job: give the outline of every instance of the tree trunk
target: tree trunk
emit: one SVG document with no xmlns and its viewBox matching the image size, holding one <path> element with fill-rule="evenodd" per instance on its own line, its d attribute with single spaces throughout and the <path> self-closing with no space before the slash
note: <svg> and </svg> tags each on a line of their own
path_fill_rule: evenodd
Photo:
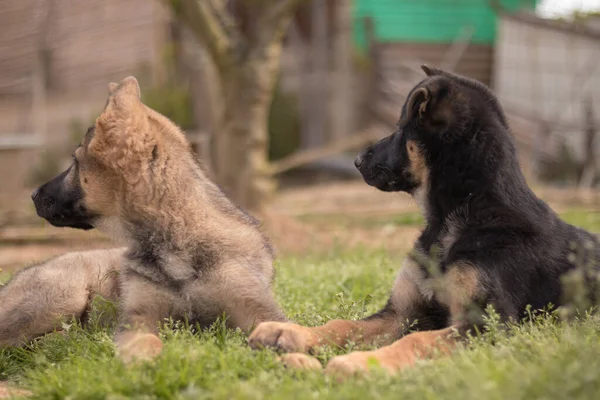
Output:
<svg viewBox="0 0 600 400">
<path fill-rule="evenodd" d="M 583 106 L 584 110 L 585 131 L 584 134 L 584 158 L 580 172 L 578 185 L 579 189 L 588 189 L 592 187 L 594 182 L 597 169 L 595 153 L 595 143 L 596 131 L 593 113 L 592 99 L 589 96 L 585 98 Z"/>
<path fill-rule="evenodd" d="M 281 52 L 281 40 L 275 40 L 241 65 L 234 67 L 227 73 L 222 74 L 221 79 L 225 97 L 221 124 L 214 136 L 215 151 L 214 166 L 218 183 L 238 204 L 256 212 L 274 188 L 268 173 L 268 117 L 274 88 L 279 70 L 279 60 Z"/>
<path fill-rule="evenodd" d="M 275 83 L 278 75 L 283 36 L 297 5 L 301 0 L 267 0 L 243 3 L 254 19 L 249 26 L 236 24 L 240 3 L 229 4 L 218 0 L 165 0 L 178 18 L 187 23 L 198 40 L 205 48 L 218 72 L 220 91 L 219 99 L 210 99 L 218 102 L 218 113 L 212 134 L 213 161 L 212 165 L 217 182 L 239 205 L 257 212 L 264 199 L 272 190 L 269 177 L 267 161 L 268 149 L 268 117 Z"/>
</svg>

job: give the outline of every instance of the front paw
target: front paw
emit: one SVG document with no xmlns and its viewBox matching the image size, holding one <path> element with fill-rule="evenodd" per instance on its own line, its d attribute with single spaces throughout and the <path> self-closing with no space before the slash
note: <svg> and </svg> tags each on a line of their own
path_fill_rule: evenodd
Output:
<svg viewBox="0 0 600 400">
<path fill-rule="evenodd" d="M 263 322 L 251 334 L 248 341 L 251 348 L 255 349 L 267 347 L 290 353 L 295 352 L 305 353 L 317 344 L 318 340 L 317 336 L 313 334 L 310 328 L 304 327 L 293 323 L 271 322 Z"/>
<path fill-rule="evenodd" d="M 125 333 L 115 339 L 117 345 L 118 355 L 126 364 L 139 361 L 148 361 L 153 359 L 161 353 L 163 345 L 161 340 L 156 335 L 149 333 Z"/>
</svg>

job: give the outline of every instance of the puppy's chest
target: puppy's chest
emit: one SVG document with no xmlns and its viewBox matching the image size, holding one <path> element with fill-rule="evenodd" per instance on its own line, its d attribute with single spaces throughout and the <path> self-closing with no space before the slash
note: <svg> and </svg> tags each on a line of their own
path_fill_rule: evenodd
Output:
<svg viewBox="0 0 600 400">
<path fill-rule="evenodd" d="M 171 280 L 182 282 L 194 279 L 199 278 L 201 274 L 201 270 L 194 265 L 192 259 L 185 256 L 185 258 L 172 255 L 166 255 L 160 264 L 162 270 Z"/>
<path fill-rule="evenodd" d="M 432 246 L 428 255 L 421 249 L 415 249 L 405 260 L 397 278 L 412 284 L 424 299 L 431 300 L 443 289 L 447 267 L 446 259 L 447 251 L 439 241 Z M 449 242 L 446 244 L 451 247 L 454 244 Z"/>
<path fill-rule="evenodd" d="M 428 227 L 426 233 L 421 236 L 416 249 L 420 254 L 426 255 L 437 264 L 438 268 L 444 269 L 445 264 L 456 262 L 456 251 L 479 251 L 484 245 L 480 235 L 476 234 L 472 227 L 468 223 L 468 219 L 461 215 L 453 214 L 437 227 Z"/>
<path fill-rule="evenodd" d="M 134 257 L 130 258 L 125 269 L 136 275 L 152 282 L 157 285 L 169 287 L 173 289 L 182 288 L 188 282 L 202 279 L 205 271 L 202 267 L 195 264 L 192 257 L 185 257 L 172 254 L 163 254 L 148 258 L 138 258 Z"/>
</svg>

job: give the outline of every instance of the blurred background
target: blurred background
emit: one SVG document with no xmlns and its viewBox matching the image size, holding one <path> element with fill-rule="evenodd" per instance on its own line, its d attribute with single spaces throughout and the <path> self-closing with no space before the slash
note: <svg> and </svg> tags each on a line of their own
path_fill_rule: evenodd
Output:
<svg viewBox="0 0 600 400">
<path fill-rule="evenodd" d="M 99 234 L 52 228 L 35 216 L 29 197 L 32 188 L 58 174 L 70 161 L 70 155 L 105 104 L 108 83 L 134 74 L 140 82 L 145 103 L 180 124 L 211 176 L 239 203 L 260 214 L 278 247 L 285 252 L 304 252 L 315 247 L 381 246 L 398 251 L 409 249 L 422 221 L 409 196 L 380 193 L 364 184 L 351 162 L 358 150 L 392 132 L 407 92 L 424 76 L 419 66 L 424 63 L 478 79 L 495 90 L 507 114 L 517 142 L 521 164 L 531 185 L 552 206 L 600 232 L 600 163 L 596 160 L 600 147 L 600 0 L 28 0 L 0 0 L 0 265 L 5 271 L 71 249 L 114 246 Z"/>
</svg>

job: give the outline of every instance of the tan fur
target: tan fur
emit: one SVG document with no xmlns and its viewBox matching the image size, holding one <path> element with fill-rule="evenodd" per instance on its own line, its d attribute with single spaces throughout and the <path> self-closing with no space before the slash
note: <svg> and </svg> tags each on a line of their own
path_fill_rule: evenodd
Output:
<svg viewBox="0 0 600 400">
<path fill-rule="evenodd" d="M 27 268 L 17 273 L 6 286 L 0 289 L 0 347 L 20 345 L 36 337 L 61 327 L 61 321 L 71 317 L 82 317 L 88 310 L 90 301 L 96 294 L 116 302 L 119 293 L 118 282 L 118 272 L 121 267 L 122 259 L 125 249 L 118 249 L 68 253 L 42 264 Z"/>
<path fill-rule="evenodd" d="M 320 362 L 315 358 L 307 355 L 303 353 L 291 353 L 282 355 L 279 359 L 287 368 L 293 369 L 312 370 L 320 370 L 323 368 Z"/>
<path fill-rule="evenodd" d="M 409 140 L 406 145 L 407 147 L 407 151 L 410 163 L 410 170 L 411 174 L 420 186 L 414 191 L 413 196 L 414 199 L 423 214 L 426 214 L 426 205 L 428 200 L 429 172 L 423 155 L 416 142 Z"/>
<path fill-rule="evenodd" d="M 119 270 L 120 301 L 121 317 L 115 340 L 123 360 L 143 359 L 157 355 L 162 347 L 157 335 L 160 324 L 167 318 L 184 319 L 206 325 L 226 313 L 228 325 L 248 332 L 263 321 L 286 321 L 271 293 L 273 255 L 268 242 L 253 219 L 234 206 L 207 177 L 199 167 L 184 134 L 169 120 L 141 103 L 140 87 L 134 77 L 127 77 L 119 84 L 111 83 L 106 107 L 75 153 L 75 163 L 63 185 L 81 186 L 85 208 L 94 216 L 93 225 L 118 241 L 129 246 L 128 251 L 119 250 L 118 262 L 110 264 L 112 269 Z M 42 310 L 47 314 L 81 316 L 89 306 L 88 295 L 90 288 L 98 285 L 97 277 L 88 274 L 76 283 L 66 305 L 49 304 Z M 68 286 L 64 276 L 51 276 L 51 266 L 69 269 L 78 263 L 57 258 L 53 263 L 38 267 L 47 277 L 39 285 L 49 291 Z M 53 329 L 47 322 L 30 330 L 16 328 L 4 333 L 0 324 L 0 345 L 16 343 L 15 336 L 22 333 L 26 339 Z M 17 277 L 0 294 L 0 298 L 9 298 L 14 295 L 12 288 L 21 287 L 26 294 L 31 296 L 27 281 L 18 286 Z M 20 313 L 15 302 L 6 305 L 0 301 L 0 317 L 4 311 L 16 318 Z M 107 269 L 108 264 L 99 260 L 96 268 Z M 118 281 L 111 277 L 113 286 Z"/>
<path fill-rule="evenodd" d="M 437 295 L 440 301 L 448 306 L 454 323 L 459 324 L 464 320 L 465 314 L 481 292 L 482 283 L 477 269 L 471 265 L 464 263 L 456 263 L 449 267 L 443 278 L 444 285 Z"/>
<path fill-rule="evenodd" d="M 402 324 L 392 318 L 378 318 L 370 320 L 351 321 L 345 320 L 331 320 L 322 326 L 312 327 L 304 327 L 293 323 L 267 322 L 259 325 L 249 338 L 249 343 L 252 348 L 268 347 L 275 348 L 288 352 L 312 352 L 317 346 L 330 345 L 342 347 L 349 342 L 361 344 L 379 344 L 390 343 L 399 333 Z"/>
<path fill-rule="evenodd" d="M 434 288 L 431 280 L 426 279 L 425 273 L 413 258 L 407 257 L 404 262 L 397 276 L 392 289 L 391 299 L 395 309 L 399 315 L 408 315 L 416 302 L 423 298 L 430 299 L 434 296 Z"/>
<path fill-rule="evenodd" d="M 391 345 L 373 351 L 353 352 L 347 355 L 334 357 L 329 362 L 325 371 L 329 375 L 335 376 L 339 381 L 358 373 L 362 374 L 369 373 L 369 365 L 375 365 L 391 373 L 395 373 L 406 367 L 414 365 L 418 359 L 431 357 L 437 354 L 448 354 L 455 348 L 457 341 L 454 327 L 440 329 L 442 330 L 418 332 L 410 334 Z"/>
<path fill-rule="evenodd" d="M 482 284 L 477 270 L 469 264 L 459 263 L 450 266 L 439 282 L 435 282 L 432 286 L 438 299 L 449 308 L 453 322 L 453 326 L 441 330 L 417 332 L 408 335 L 392 344 L 373 351 L 361 352 L 354 352 L 344 356 L 335 357 L 330 360 L 326 369 L 326 373 L 342 378 L 358 373 L 368 372 L 370 362 L 380 366 L 389 372 L 394 373 L 408 366 L 414 365 L 418 359 L 431 357 L 438 354 L 449 354 L 454 348 L 460 337 L 455 334 L 462 329 L 464 325 L 466 312 L 478 295 Z"/>
<path fill-rule="evenodd" d="M 333 320 L 322 326 L 310 328 L 291 323 L 266 322 L 258 326 L 249 339 L 250 346 L 254 348 L 265 346 L 272 347 L 288 352 L 311 352 L 317 347 L 324 344 L 343 346 L 348 342 L 359 343 L 373 343 L 378 340 L 388 345 L 373 351 L 353 352 L 347 355 L 332 358 L 326 368 L 326 373 L 342 378 L 358 373 L 367 373 L 371 364 L 378 365 L 393 374 L 403 368 L 414 364 L 418 359 L 451 352 L 459 339 L 455 332 L 463 329 L 468 308 L 477 297 L 482 284 L 480 277 L 475 268 L 468 264 L 459 263 L 449 266 L 446 273 L 440 277 L 428 277 L 413 258 L 407 258 L 395 281 L 390 301 L 394 314 L 374 316 L 366 320 L 355 321 Z M 412 333 L 395 342 L 389 340 L 407 333 L 409 326 L 404 318 L 409 315 L 416 304 L 429 301 L 434 295 L 449 309 L 454 326 L 445 329 Z M 316 368 L 316 360 L 296 355 L 282 360 L 288 368 Z"/>
<path fill-rule="evenodd" d="M 401 316 L 410 314 L 414 304 L 424 298 L 433 296 L 433 286 L 426 282 L 418 264 L 409 258 L 407 258 L 394 283 L 391 296 L 391 302 L 396 314 L 383 316 L 367 320 L 352 321 L 342 320 L 332 320 L 322 326 L 312 327 L 305 327 L 292 323 L 269 322 L 261 324 L 252 334 L 249 339 L 250 346 L 254 348 L 267 347 L 276 348 L 288 352 L 310 352 L 320 345 L 327 344 L 342 347 L 349 342 L 363 344 L 389 344 L 409 328 L 411 321 L 403 320 Z"/>
<path fill-rule="evenodd" d="M 211 232 L 211 239 L 215 240 L 228 251 L 233 251 L 239 254 L 253 252 L 262 245 L 262 238 L 255 228 L 236 224 L 230 216 L 219 210 L 219 202 L 212 202 L 206 192 L 218 190 L 216 186 L 206 178 L 204 173 L 196 164 L 190 151 L 190 147 L 183 134 L 174 124 L 139 101 L 135 81 L 127 79 L 122 82 L 124 89 L 113 90 L 106 108 L 96 122 L 94 134 L 87 147 L 79 149 L 76 154 L 81 167 L 81 183 L 88 198 L 87 204 L 92 211 L 104 216 L 121 215 L 141 215 L 145 218 L 152 218 L 158 225 L 176 235 L 175 242 L 192 246 L 197 245 L 198 228 Z M 153 152 L 156 147 L 157 158 L 151 162 Z M 173 218 L 174 212 L 183 217 Z M 118 188 L 118 192 L 106 188 Z M 198 185 L 198 177 L 202 185 Z"/>
<path fill-rule="evenodd" d="M 161 352 L 163 345 L 161 340 L 156 334 L 139 332 L 126 332 L 116 336 L 115 340 L 119 349 L 119 355 L 123 361 L 128 363 L 140 361 L 147 361 L 157 356 Z"/>
</svg>

